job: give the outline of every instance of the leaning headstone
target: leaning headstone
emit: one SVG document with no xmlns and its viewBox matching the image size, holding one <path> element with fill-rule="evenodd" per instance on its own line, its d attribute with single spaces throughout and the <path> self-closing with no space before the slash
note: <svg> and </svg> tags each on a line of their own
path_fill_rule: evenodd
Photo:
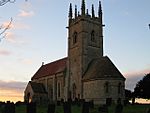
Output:
<svg viewBox="0 0 150 113">
<path fill-rule="evenodd" d="M 32 103 L 27 103 L 27 111 L 26 109 L 27 113 L 36 113 L 36 103 L 30 102 Z"/>
<path fill-rule="evenodd" d="M 82 113 L 89 113 L 89 102 L 84 102 L 82 106 Z"/>
<path fill-rule="evenodd" d="M 48 105 L 48 109 L 47 113 L 55 113 L 55 104 L 50 104 Z"/>
<path fill-rule="evenodd" d="M 64 102 L 63 106 L 64 112 L 65 113 L 71 113 L 71 106 L 70 102 Z"/>
</svg>

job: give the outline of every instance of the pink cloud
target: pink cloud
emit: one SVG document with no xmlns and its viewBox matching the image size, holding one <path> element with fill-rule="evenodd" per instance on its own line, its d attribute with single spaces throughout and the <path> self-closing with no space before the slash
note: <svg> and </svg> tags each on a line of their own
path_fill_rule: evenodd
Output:
<svg viewBox="0 0 150 113">
<path fill-rule="evenodd" d="M 30 26 L 26 24 L 18 22 L 15 22 L 11 25 L 12 29 L 30 29 Z"/>
<path fill-rule="evenodd" d="M 18 62 L 23 64 L 24 65 L 30 65 L 34 63 L 34 60 L 31 58 L 18 58 Z"/>
<path fill-rule="evenodd" d="M 16 42 L 16 38 L 15 34 L 14 34 L 11 32 L 6 32 L 8 33 L 4 33 L 6 34 L 5 37 L 8 42 L 15 43 Z"/>
<path fill-rule="evenodd" d="M 138 81 L 140 81 L 146 74 L 150 73 L 150 68 L 147 68 L 142 70 L 136 71 L 128 72 L 123 75 L 126 77 L 126 88 L 132 90 L 133 91 Z"/>
<path fill-rule="evenodd" d="M 12 81 L 6 81 L 0 80 L 0 89 L 3 90 L 14 90 L 18 91 L 17 90 L 19 91 L 22 90 L 20 91 L 24 90 L 27 84 L 26 82 Z"/>
<path fill-rule="evenodd" d="M 19 22 L 18 22 L 14 19 L 12 17 L 12 21 L 9 27 L 9 29 L 30 29 L 30 26 L 26 24 Z M 11 21 L 5 21 L 4 23 L 3 21 L 1 28 L 4 29 L 7 27 L 8 27 L 8 26 L 10 22 Z"/>
<path fill-rule="evenodd" d="M 25 3 L 21 5 L 19 13 L 17 16 L 20 17 L 30 17 L 34 16 L 35 13 L 34 12 L 32 9 L 32 4 L 29 2 L 25 2 Z"/>
<path fill-rule="evenodd" d="M 129 72 L 124 73 L 125 76 L 129 78 L 131 77 L 144 75 L 150 73 L 150 68 L 147 68 L 142 70 Z"/>
<path fill-rule="evenodd" d="M 21 37 L 22 36 L 18 36 L 12 32 L 7 32 L 6 34 L 5 32 L 5 37 L 6 41 L 11 42 L 9 43 L 20 44 L 25 44 L 26 42 L 20 39 Z M 18 39 L 18 37 L 19 37 L 19 38 Z"/>
<path fill-rule="evenodd" d="M 6 56 L 11 55 L 11 52 L 7 50 L 1 49 L 0 50 L 0 55 Z"/>
<path fill-rule="evenodd" d="M 16 102 L 19 101 L 23 101 L 23 93 L 25 88 L 27 84 L 26 82 L 11 81 L 4 81 L 0 80 L 0 97 L 1 101 L 9 101 L 7 100 Z"/>
<path fill-rule="evenodd" d="M 8 21 L 6 21 L 1 24 L 1 29 L 5 29 L 7 27 L 11 28 L 11 26 L 10 22 L 12 21 L 10 20 Z M 9 24 L 10 24 L 10 26 L 8 26 Z"/>
<path fill-rule="evenodd" d="M 35 12 L 31 11 L 20 10 L 20 13 L 17 15 L 20 17 L 31 17 L 35 14 L 33 13 Z"/>
</svg>

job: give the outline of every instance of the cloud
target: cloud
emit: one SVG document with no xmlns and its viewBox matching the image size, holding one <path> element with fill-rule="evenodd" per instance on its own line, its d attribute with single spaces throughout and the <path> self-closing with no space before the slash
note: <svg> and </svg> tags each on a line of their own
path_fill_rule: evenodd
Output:
<svg viewBox="0 0 150 113">
<path fill-rule="evenodd" d="M 20 13 L 17 15 L 20 17 L 31 17 L 35 14 L 33 13 L 35 12 L 31 11 L 20 10 Z"/>
<path fill-rule="evenodd" d="M 135 71 L 124 73 L 125 76 L 130 78 L 131 77 L 144 75 L 150 73 L 150 68 L 145 68 L 145 69 L 137 71 Z M 150 66 L 146 66 L 149 67 L 150 67 Z"/>
<path fill-rule="evenodd" d="M 33 64 L 33 61 L 29 59 L 25 59 L 24 58 L 23 63 L 28 64 Z"/>
<path fill-rule="evenodd" d="M 126 78 L 126 88 L 132 90 L 133 91 L 138 81 L 142 79 L 146 74 L 150 73 L 150 68 L 146 68 L 148 69 L 144 69 L 139 71 L 135 71 L 127 73 L 124 74 Z"/>
<path fill-rule="evenodd" d="M 19 59 L 18 60 L 18 61 L 23 63 L 24 64 L 30 65 L 33 64 L 33 60 L 28 58 L 21 58 Z"/>
<path fill-rule="evenodd" d="M 1 28 L 2 30 L 6 28 L 11 28 L 11 26 L 10 21 L 11 23 L 11 19 L 8 21 L 6 21 L 1 24 Z M 10 24 L 10 26 L 8 25 Z"/>
<path fill-rule="evenodd" d="M 11 43 L 18 44 L 25 44 L 26 42 L 20 38 L 22 37 L 15 34 L 12 32 L 6 32 L 5 35 L 6 42 L 7 41 Z"/>
<path fill-rule="evenodd" d="M 11 52 L 7 50 L 3 49 L 0 49 L 0 56 L 7 56 L 11 55 Z"/>
<path fill-rule="evenodd" d="M 25 86 L 28 84 L 26 82 L 12 81 L 4 81 L 0 80 L 0 90 L 10 90 L 21 91 L 25 89 Z"/>
<path fill-rule="evenodd" d="M 30 29 L 30 26 L 26 24 L 19 22 L 13 22 L 11 26 L 12 29 Z"/>
<path fill-rule="evenodd" d="M 20 17 L 30 17 L 34 16 L 35 13 L 34 12 L 32 9 L 32 4 L 30 2 L 26 2 L 22 4 L 20 8 L 19 13 L 17 16 Z"/>
<path fill-rule="evenodd" d="M 20 8 L 24 10 L 28 10 L 28 11 L 32 9 L 32 4 L 29 2 L 23 2 L 25 3 L 21 4 Z"/>
<path fill-rule="evenodd" d="M 1 101 L 9 101 L 7 100 L 16 102 L 19 101 L 23 101 L 23 93 L 27 84 L 26 82 L 11 81 L 4 81 L 0 80 L 0 97 Z"/>
<path fill-rule="evenodd" d="M 29 30 L 30 28 L 30 26 L 21 22 L 17 21 L 14 19 L 12 19 L 12 21 L 10 25 L 9 24 L 10 22 L 11 21 L 6 21 L 1 24 L 3 26 L 0 26 L 1 27 L 0 31 L 3 32 L 4 29 L 8 27 L 8 25 L 9 25 L 9 29 L 6 30 L 3 34 L 3 35 L 6 39 L 8 42 L 15 43 L 22 43 L 20 44 L 25 43 L 22 39 L 19 38 L 21 38 L 21 36 L 18 36 L 18 32 L 17 35 L 16 35 L 15 31 L 18 30 Z M 20 39 L 21 40 L 17 40 L 19 39 Z"/>
<path fill-rule="evenodd" d="M 16 42 L 16 38 L 15 34 L 14 34 L 11 32 L 6 32 L 8 33 L 4 33 L 6 34 L 5 37 L 8 42 L 16 43 L 14 42 Z"/>
</svg>

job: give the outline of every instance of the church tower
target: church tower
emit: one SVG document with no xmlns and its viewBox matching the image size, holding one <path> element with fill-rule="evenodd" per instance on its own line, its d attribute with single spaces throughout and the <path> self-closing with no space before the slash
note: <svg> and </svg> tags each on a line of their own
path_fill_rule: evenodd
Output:
<svg viewBox="0 0 150 113">
<path fill-rule="evenodd" d="M 78 10 L 76 4 L 75 7 L 74 14 L 72 8 L 72 4 L 70 4 L 69 11 L 69 20 L 68 24 L 69 24 L 67 28 L 68 28 L 68 67 L 67 65 L 68 73 L 68 97 L 71 98 L 83 98 L 83 85 L 82 81 L 83 75 L 87 69 L 89 65 L 89 63 L 93 60 L 91 59 L 99 58 L 103 57 L 103 28 L 102 17 L 101 2 L 99 2 L 99 7 L 98 12 L 96 15 L 95 12 L 94 5 L 91 6 L 91 13 L 90 15 L 88 9 L 86 9 L 85 0 L 82 0 L 81 8 L 81 12 L 79 11 Z"/>
</svg>

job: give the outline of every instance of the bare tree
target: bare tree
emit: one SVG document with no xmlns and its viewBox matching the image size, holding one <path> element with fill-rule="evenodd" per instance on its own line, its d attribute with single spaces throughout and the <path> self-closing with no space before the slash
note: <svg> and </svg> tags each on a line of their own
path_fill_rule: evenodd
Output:
<svg viewBox="0 0 150 113">
<path fill-rule="evenodd" d="M 17 0 L 0 0 L 0 6 L 2 6 L 6 4 L 7 3 L 13 3 Z"/>
<path fill-rule="evenodd" d="M 0 6 L 2 6 L 6 4 L 7 3 L 13 3 L 17 0 L 0 0 Z M 28 0 L 24 0 L 26 1 Z"/>
<path fill-rule="evenodd" d="M 0 27 L 0 41 L 4 38 L 6 37 L 7 33 L 6 32 L 10 27 L 12 23 L 13 20 L 12 17 L 7 25 L 3 25 L 3 23 Z"/>
<path fill-rule="evenodd" d="M 12 23 L 12 20 L 14 19 L 11 18 L 7 26 L 3 25 L 0 25 L 0 41 L 4 38 L 6 37 L 7 33 L 6 32 L 10 27 Z M 2 6 L 6 4 L 7 3 L 13 3 L 17 0 L 0 0 L 0 6 Z M 24 0 L 27 1 L 29 0 Z"/>
</svg>

